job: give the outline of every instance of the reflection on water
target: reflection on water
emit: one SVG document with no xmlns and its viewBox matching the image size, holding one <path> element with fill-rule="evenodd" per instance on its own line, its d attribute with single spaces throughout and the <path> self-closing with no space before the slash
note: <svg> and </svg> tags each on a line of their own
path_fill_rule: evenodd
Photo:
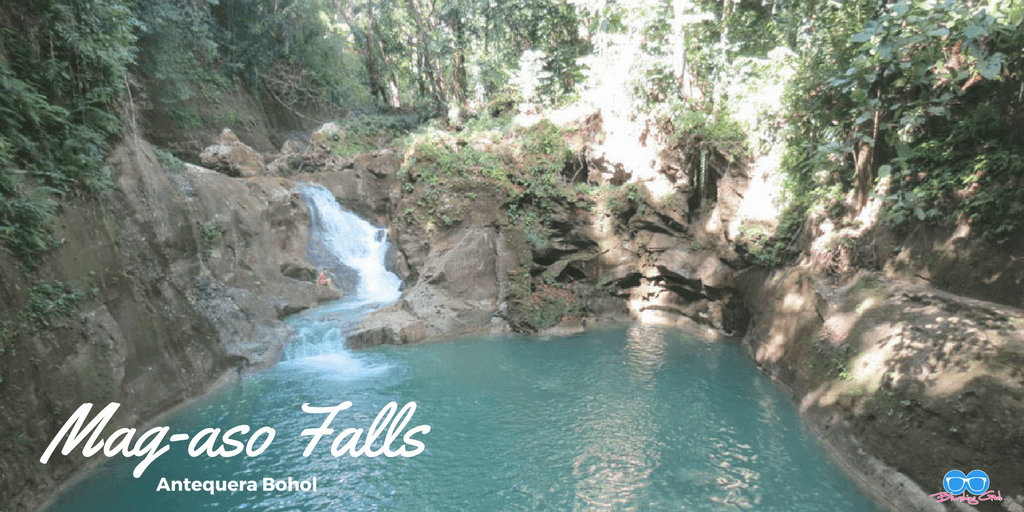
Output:
<svg viewBox="0 0 1024 512">
<path fill-rule="evenodd" d="M 226 459 L 188 458 L 182 450 L 170 450 L 139 479 L 131 478 L 134 461 L 115 460 L 100 468 L 58 500 L 53 511 L 254 510 L 263 511 L 418 510 L 609 511 L 871 511 L 875 508 L 828 462 L 803 430 L 790 399 L 759 374 L 738 347 L 697 339 L 674 331 L 648 327 L 603 330 L 565 339 L 482 338 L 401 348 L 385 347 L 356 352 L 333 349 L 359 313 L 338 305 L 289 319 L 294 334 L 283 363 L 198 403 L 167 421 L 172 431 L 194 433 L 205 427 L 229 428 L 234 425 L 271 426 L 278 431 L 273 446 L 260 456 Z M 310 439 L 299 436 L 303 429 L 318 427 L 324 418 L 301 413 L 301 405 L 330 406 L 352 401 L 331 426 L 336 429 L 367 428 L 385 403 L 418 403 L 411 425 L 431 425 L 423 453 L 412 458 L 333 457 L 326 437 L 308 458 L 301 455 Z M 160 477 L 200 479 L 312 478 L 318 477 L 317 493 L 265 491 L 209 494 L 154 492 Z"/>
<path fill-rule="evenodd" d="M 585 379 L 583 392 L 588 398 L 580 403 L 576 415 L 575 434 L 584 441 L 584 449 L 573 459 L 573 475 L 576 481 L 575 499 L 591 510 L 634 510 L 633 499 L 648 483 L 648 478 L 661 459 L 661 445 L 654 437 L 656 430 L 655 372 L 665 363 L 665 330 L 637 325 L 628 330 L 623 354 L 625 379 L 609 379 L 607 373 L 614 370 L 603 365 L 592 367 L 591 372 Z M 621 386 L 623 380 L 634 390 L 624 394 Z"/>
<path fill-rule="evenodd" d="M 633 325 L 627 332 L 626 349 L 627 361 L 631 368 L 635 377 L 642 382 L 652 382 L 654 374 L 665 362 L 665 338 L 666 330 L 656 327 L 640 325 Z"/>
</svg>

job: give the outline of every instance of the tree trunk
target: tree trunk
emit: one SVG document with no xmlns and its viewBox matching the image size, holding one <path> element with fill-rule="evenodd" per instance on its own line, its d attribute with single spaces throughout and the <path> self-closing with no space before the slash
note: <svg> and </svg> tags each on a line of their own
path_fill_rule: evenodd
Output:
<svg viewBox="0 0 1024 512">
<path fill-rule="evenodd" d="M 686 60 L 685 35 L 686 33 L 684 2 L 681 0 L 673 0 L 673 12 L 672 33 L 670 37 L 673 49 L 673 71 L 684 96 L 686 96 L 685 86 Z"/>
<path fill-rule="evenodd" d="M 366 6 L 367 12 L 367 25 L 366 29 L 367 35 L 365 52 L 364 53 L 371 93 L 381 101 L 385 103 L 389 101 L 387 89 L 383 84 L 377 65 L 375 55 L 376 45 L 374 33 L 373 5 L 372 0 L 367 0 Z"/>
<path fill-rule="evenodd" d="M 389 106 L 395 109 L 402 108 L 401 99 L 399 90 L 391 61 L 386 52 L 382 41 L 378 40 L 377 44 L 380 52 L 381 58 L 384 64 L 384 74 L 388 75 L 387 92 L 387 101 Z"/>
<path fill-rule="evenodd" d="M 407 4 L 416 26 L 419 43 L 420 61 L 422 65 L 421 72 L 425 73 L 432 86 L 435 99 L 443 106 L 446 102 L 445 88 L 441 82 L 441 70 L 439 62 L 432 53 L 430 47 L 431 47 L 430 40 L 420 8 L 416 0 L 407 0 Z"/>
<path fill-rule="evenodd" d="M 466 102 L 468 83 L 465 65 L 464 51 L 465 41 L 464 28 L 461 19 L 461 14 L 457 9 L 452 16 L 452 24 L 455 34 L 455 39 L 456 43 L 454 65 L 455 63 L 455 72 L 453 92 L 458 102 L 463 105 Z"/>
<path fill-rule="evenodd" d="M 873 117 L 871 142 L 861 141 L 860 145 L 855 156 L 855 192 L 854 201 L 858 210 L 863 208 L 866 204 L 874 185 L 875 175 L 874 162 L 875 146 L 878 142 L 878 132 L 880 121 L 880 110 L 876 110 Z"/>
</svg>

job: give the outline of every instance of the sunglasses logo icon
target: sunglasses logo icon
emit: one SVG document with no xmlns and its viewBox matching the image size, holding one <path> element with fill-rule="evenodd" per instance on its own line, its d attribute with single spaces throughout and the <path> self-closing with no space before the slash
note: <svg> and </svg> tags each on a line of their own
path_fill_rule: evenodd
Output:
<svg viewBox="0 0 1024 512">
<path fill-rule="evenodd" d="M 985 472 L 976 469 L 965 475 L 961 470 L 952 470 L 947 473 L 943 479 L 943 485 L 945 490 L 952 495 L 958 495 L 962 493 L 966 490 L 975 495 L 980 495 L 984 493 L 988 490 L 990 482 L 988 476 Z"/>
</svg>

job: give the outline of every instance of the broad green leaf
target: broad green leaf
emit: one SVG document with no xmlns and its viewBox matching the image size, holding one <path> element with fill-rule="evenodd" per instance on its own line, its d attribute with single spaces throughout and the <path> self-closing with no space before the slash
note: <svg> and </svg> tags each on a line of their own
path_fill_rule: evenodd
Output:
<svg viewBox="0 0 1024 512">
<path fill-rule="evenodd" d="M 987 28 L 981 26 L 976 24 L 972 23 L 965 28 L 965 36 L 970 39 L 976 39 L 980 37 L 987 36 L 989 33 Z"/>
<path fill-rule="evenodd" d="M 902 45 L 905 47 L 915 46 L 917 45 L 928 42 L 927 38 L 923 35 L 919 34 L 915 34 L 906 38 Z"/>
<path fill-rule="evenodd" d="M 900 0 L 895 3 L 892 7 L 893 12 L 896 16 L 901 17 L 905 15 L 909 10 L 909 6 L 906 0 Z"/>
<path fill-rule="evenodd" d="M 928 35 L 935 37 L 944 37 L 949 36 L 950 32 L 946 27 L 941 27 L 930 31 L 929 30 Z"/>
<path fill-rule="evenodd" d="M 861 32 L 856 34 L 850 38 L 850 41 L 854 43 L 863 43 L 868 41 L 871 39 L 872 35 L 865 32 Z"/>
<path fill-rule="evenodd" d="M 877 50 L 877 54 L 881 59 L 886 60 L 890 59 L 892 55 L 894 49 L 892 43 L 888 41 L 883 41 L 879 46 Z"/>
<path fill-rule="evenodd" d="M 939 106 L 931 106 L 926 109 L 930 114 L 938 116 L 945 115 L 946 111 L 945 107 Z"/>
<path fill-rule="evenodd" d="M 999 73 L 1005 60 L 1005 55 L 1000 53 L 996 53 L 980 61 L 977 66 L 979 72 L 985 79 L 994 80 L 999 77 Z"/>
<path fill-rule="evenodd" d="M 898 158 L 902 159 L 906 159 L 911 157 L 912 153 L 909 145 L 904 142 L 900 141 L 895 144 L 895 148 L 897 152 Z"/>
</svg>

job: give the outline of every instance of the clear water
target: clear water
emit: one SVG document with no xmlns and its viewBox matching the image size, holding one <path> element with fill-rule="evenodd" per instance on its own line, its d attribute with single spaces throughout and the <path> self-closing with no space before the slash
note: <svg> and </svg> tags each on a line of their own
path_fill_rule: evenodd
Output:
<svg viewBox="0 0 1024 512">
<path fill-rule="evenodd" d="M 674 331 L 638 326 L 597 331 L 569 338 L 545 339 L 506 337 L 473 338 L 402 348 L 388 347 L 352 352 L 333 346 L 362 310 L 338 303 L 290 320 L 295 336 L 285 362 L 206 398 L 166 421 L 172 432 L 195 433 L 205 427 L 272 426 L 278 435 L 263 455 L 228 459 L 188 458 L 184 446 L 174 445 L 137 480 L 130 474 L 137 460 L 113 459 L 69 490 L 50 509 L 55 511 L 252 510 L 395 510 L 524 510 L 649 510 L 872 511 L 876 508 L 833 466 L 803 428 L 789 397 L 761 375 L 738 347 L 694 338 Z M 333 421 L 337 433 L 348 427 L 367 429 L 384 404 L 415 401 L 418 407 L 409 426 L 430 424 L 430 433 L 418 436 L 427 449 L 413 458 L 331 456 L 329 438 L 324 438 L 308 458 L 301 456 L 310 438 L 299 435 L 303 429 L 319 427 L 324 417 L 301 412 L 302 403 L 329 407 L 347 400 L 354 404 Z M 217 493 L 156 491 L 160 478 L 201 480 L 282 478 L 307 479 L 317 477 L 317 492 L 285 491 Z"/>
<path fill-rule="evenodd" d="M 359 271 L 360 292 L 349 300 L 305 312 L 288 320 L 292 332 L 283 362 L 190 405 L 165 421 L 170 433 L 196 434 L 203 428 L 272 427 L 277 435 L 263 454 L 228 458 L 188 457 L 186 443 L 175 443 L 136 480 L 131 473 L 140 459 L 116 457 L 98 467 L 60 496 L 49 510 L 70 512 L 238 510 L 271 511 L 612 511 L 871 511 L 875 509 L 829 461 L 803 429 L 790 399 L 759 373 L 737 346 L 706 341 L 673 331 L 639 326 L 595 331 L 571 338 L 544 339 L 509 337 L 470 338 L 403 348 L 383 347 L 353 353 L 344 347 L 344 338 L 372 306 L 398 297 L 399 279 L 383 269 L 384 232 L 339 209 L 328 191 L 311 185 L 302 190 L 313 217 L 313 234 L 339 262 Z M 307 458 L 302 455 L 310 440 L 301 431 L 321 426 L 325 416 L 303 413 L 302 404 L 332 407 L 346 401 L 353 403 L 332 422 L 336 437 L 345 428 L 367 429 L 388 402 L 418 404 L 408 428 L 429 424 L 431 431 L 417 437 L 427 448 L 414 458 L 332 456 L 332 436 L 322 440 Z M 253 480 L 290 478 L 301 481 L 317 478 L 317 492 L 264 490 L 208 493 L 157 490 L 161 480 Z"/>
</svg>

